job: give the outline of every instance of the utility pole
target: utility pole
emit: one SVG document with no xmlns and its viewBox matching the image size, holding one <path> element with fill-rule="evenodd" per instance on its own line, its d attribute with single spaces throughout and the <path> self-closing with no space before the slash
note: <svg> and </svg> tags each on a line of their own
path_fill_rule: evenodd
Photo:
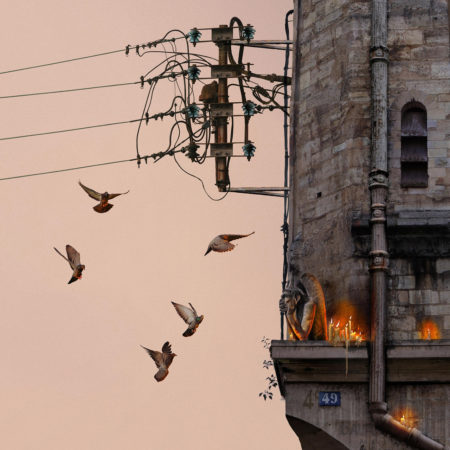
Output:
<svg viewBox="0 0 450 450">
<path fill-rule="evenodd" d="M 227 158 L 224 156 L 219 156 L 215 158 L 216 174 L 216 182 L 219 192 L 225 192 L 229 183 L 229 177 L 227 165 Z M 228 117 L 222 117 L 224 116 L 215 118 L 216 132 L 214 141 L 218 144 L 226 144 L 228 139 L 227 135 L 228 131 Z M 218 82 L 218 104 L 228 104 L 228 92 L 227 77 L 219 77 Z M 229 44 L 225 41 L 221 41 L 217 43 L 219 52 L 218 61 L 219 66 L 227 66 L 227 50 Z M 228 28 L 228 25 L 220 25 L 220 28 Z"/>
</svg>

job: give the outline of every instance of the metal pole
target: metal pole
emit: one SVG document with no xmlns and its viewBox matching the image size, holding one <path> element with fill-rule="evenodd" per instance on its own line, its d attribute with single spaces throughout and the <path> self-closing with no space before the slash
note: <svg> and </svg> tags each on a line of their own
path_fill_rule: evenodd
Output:
<svg viewBox="0 0 450 450">
<path fill-rule="evenodd" d="M 370 400 L 371 404 L 385 403 L 385 357 L 384 353 L 386 318 L 387 276 L 388 258 L 386 228 L 386 202 L 388 186 L 387 151 L 387 69 L 388 61 L 387 36 L 387 7 L 386 0 L 374 0 L 372 4 L 372 43 L 370 59 L 371 65 L 372 89 L 372 129 L 371 172 L 369 176 L 369 187 L 371 195 L 371 218 L 372 240 L 370 256 L 371 286 L 371 344 L 372 348 L 371 355 Z"/>
<path fill-rule="evenodd" d="M 283 262 L 282 285 L 282 290 L 285 291 L 288 269 L 288 260 L 287 256 L 289 235 L 288 218 L 288 197 L 289 193 L 288 184 L 289 153 L 288 148 L 288 121 L 287 110 L 288 106 L 287 83 L 287 75 L 289 63 L 289 54 L 290 48 L 288 43 L 286 46 L 284 72 L 284 120 L 283 126 L 284 132 L 284 199 L 283 224 L 282 228 L 283 236 Z M 293 10 L 289 10 L 285 17 L 285 27 L 286 39 L 289 40 L 289 30 L 288 17 L 295 12 Z M 280 313 L 281 339 L 282 341 L 284 338 L 284 313 Z"/>
<path fill-rule="evenodd" d="M 372 90 L 372 130 L 371 153 L 371 171 L 369 175 L 369 185 L 371 201 L 371 244 L 370 261 L 371 283 L 371 339 L 369 391 L 369 410 L 376 427 L 388 433 L 397 439 L 417 448 L 429 450 L 444 450 L 443 445 L 425 436 L 417 429 L 408 427 L 396 420 L 387 413 L 388 409 L 385 392 L 386 378 L 385 342 L 386 328 L 387 276 L 389 256 L 388 252 L 386 226 L 386 206 L 388 191 L 388 155 L 387 144 L 388 74 L 387 21 L 387 0 L 372 0 L 372 43 L 370 51 L 370 55 Z"/>
<path fill-rule="evenodd" d="M 227 164 L 227 158 L 222 156 L 215 158 L 216 174 L 216 182 L 219 192 L 226 192 L 227 187 L 229 184 L 229 180 Z M 227 123 L 228 119 L 225 117 L 220 117 L 216 119 L 216 127 L 215 142 L 219 144 L 227 143 Z M 228 103 L 228 93 L 227 78 L 218 78 L 218 103 Z M 218 65 L 227 65 L 227 50 L 228 44 L 221 42 L 218 44 L 219 50 Z M 228 25 L 220 25 L 220 28 L 228 28 Z"/>
</svg>

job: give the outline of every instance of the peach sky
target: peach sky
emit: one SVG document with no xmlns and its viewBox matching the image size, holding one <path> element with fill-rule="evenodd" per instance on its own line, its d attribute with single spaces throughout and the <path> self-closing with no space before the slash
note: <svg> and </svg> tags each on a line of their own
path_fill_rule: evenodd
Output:
<svg viewBox="0 0 450 450">
<path fill-rule="evenodd" d="M 282 255 L 282 199 L 232 194 L 219 203 L 207 199 L 198 181 L 181 172 L 170 157 L 139 169 L 131 163 L 0 182 L 2 256 L 0 266 L 2 292 L 0 338 L 3 352 L 0 375 L 0 448 L 11 450 L 159 450 L 298 449 L 300 444 L 284 417 L 284 404 L 277 389 L 273 400 L 265 402 L 257 396 L 266 386 L 269 373 L 261 365 L 269 356 L 260 341 L 263 337 L 280 338 L 278 303 L 281 291 Z M 1 38 L 3 45 L 0 71 L 113 50 L 160 38 L 168 29 L 219 26 L 235 16 L 255 26 L 258 39 L 284 39 L 284 15 L 292 6 L 292 0 L 272 2 L 250 1 L 88 1 L 42 0 L 38 2 L 9 2 L 2 15 Z M 0 99 L 2 137 L 139 118 L 147 92 L 135 85 L 108 89 L 13 99 Z M 136 124 L 0 142 L 0 178 L 29 173 L 135 157 Z M 117 54 L 45 68 L 0 75 L 0 96 L 22 93 L 135 81 L 161 60 L 159 53 L 141 58 Z M 250 121 L 250 137 L 256 144 L 256 157 L 249 163 L 243 158 L 232 159 L 230 171 L 233 186 L 281 186 L 283 182 L 283 141 L 281 113 L 266 113 Z M 166 149 L 170 119 L 142 128 L 140 146 L 142 155 Z M 177 355 L 166 380 L 159 384 L 153 378 L 157 367 L 139 345 L 158 350 L 167 339 Z M 282 74 L 284 52 L 252 50 L 243 58 L 254 63 L 254 72 Z M 186 328 L 169 302 L 191 303 L 206 317 L 195 335 L 186 339 L 181 334 Z M 131 192 L 112 201 L 115 207 L 103 216 L 91 210 L 95 203 L 77 185 L 78 180 L 98 191 Z M 210 240 L 219 233 L 251 233 L 256 234 L 239 242 L 233 253 L 203 255 Z M 82 280 L 68 286 L 71 269 L 53 250 L 53 245 L 62 250 L 68 242 L 78 250 L 86 269 Z M 214 185 L 214 166 L 211 159 L 199 167 L 180 155 L 182 165 L 203 178 L 210 194 L 220 196 Z M 156 93 L 153 113 L 167 109 L 173 96 L 173 84 L 161 83 Z M 217 51 L 213 44 L 197 45 L 198 50 L 215 56 Z M 242 126 L 237 126 L 237 138 L 242 141 Z"/>
</svg>

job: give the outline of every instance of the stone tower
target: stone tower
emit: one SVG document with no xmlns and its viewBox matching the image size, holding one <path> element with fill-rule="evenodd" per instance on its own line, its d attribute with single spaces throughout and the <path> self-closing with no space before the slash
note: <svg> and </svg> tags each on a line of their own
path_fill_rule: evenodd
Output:
<svg viewBox="0 0 450 450">
<path fill-rule="evenodd" d="M 291 108 L 290 179 L 290 224 L 289 278 L 292 286 L 306 273 L 313 274 L 323 287 L 328 319 L 351 321 L 364 338 L 359 346 L 323 340 L 273 341 L 271 349 L 282 394 L 286 400 L 286 416 L 305 449 L 348 449 L 367 450 L 413 448 L 442 449 L 450 444 L 450 224 L 450 110 L 449 5 L 446 0 L 294 0 L 294 52 Z M 329 407 L 322 402 L 324 394 L 339 393 L 340 404 Z"/>
</svg>

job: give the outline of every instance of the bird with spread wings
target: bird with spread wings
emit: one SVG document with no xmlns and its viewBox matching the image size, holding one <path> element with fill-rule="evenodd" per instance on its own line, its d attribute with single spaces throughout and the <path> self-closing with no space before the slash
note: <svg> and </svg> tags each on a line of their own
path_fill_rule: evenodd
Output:
<svg viewBox="0 0 450 450">
<path fill-rule="evenodd" d="M 230 241 L 242 238 L 247 237 L 255 233 L 256 232 L 251 232 L 253 233 L 243 235 L 231 234 L 224 234 L 216 236 L 209 244 L 205 256 L 211 251 L 220 252 L 227 252 L 232 250 L 236 247 Z"/>
<path fill-rule="evenodd" d="M 114 205 L 109 203 L 109 200 L 121 195 L 127 194 L 129 191 L 122 193 L 111 194 L 107 192 L 99 193 L 92 189 L 84 185 L 79 180 L 79 184 L 88 195 L 95 200 L 99 201 L 100 203 L 92 208 L 99 213 L 104 213 L 110 210 Z"/>
<path fill-rule="evenodd" d="M 163 381 L 167 376 L 169 372 L 168 369 L 172 362 L 174 357 L 178 355 L 172 353 L 171 346 L 169 342 L 165 342 L 162 348 L 162 352 L 157 351 L 149 349 L 143 346 L 141 346 L 151 357 L 154 361 L 158 369 L 157 373 L 153 376 L 158 382 Z"/>
<path fill-rule="evenodd" d="M 172 301 L 173 306 L 181 318 L 188 324 L 188 328 L 186 330 L 183 334 L 184 337 L 192 336 L 196 331 L 198 327 L 203 320 L 204 316 L 198 316 L 196 311 L 192 304 L 189 302 L 190 308 L 184 305 L 179 304 Z"/>
<path fill-rule="evenodd" d="M 80 261 L 80 253 L 76 250 L 70 245 L 66 245 L 66 249 L 67 257 L 64 256 L 59 250 L 54 247 L 55 251 L 66 260 L 69 264 L 73 272 L 72 276 L 68 283 L 68 285 L 82 278 L 82 273 L 85 268 L 85 265 L 82 265 Z"/>
</svg>

